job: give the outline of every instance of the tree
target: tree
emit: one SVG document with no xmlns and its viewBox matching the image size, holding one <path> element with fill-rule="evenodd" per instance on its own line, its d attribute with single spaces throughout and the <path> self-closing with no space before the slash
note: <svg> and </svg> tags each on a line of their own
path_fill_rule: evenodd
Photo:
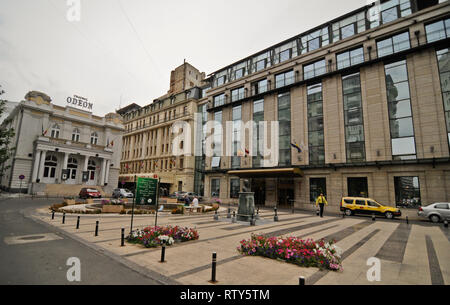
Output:
<svg viewBox="0 0 450 305">
<path fill-rule="evenodd" d="M 5 166 L 5 164 L 13 154 L 14 148 L 9 147 L 11 140 L 15 134 L 14 129 L 9 125 L 10 121 L 6 120 L 1 123 L 0 134 L 0 183 L 3 176 L 4 171 L 11 166 Z M 6 106 L 6 100 L 0 99 L 0 118 L 5 110 Z M 0 96 L 6 92 L 1 89 L 1 84 L 0 86 Z"/>
</svg>

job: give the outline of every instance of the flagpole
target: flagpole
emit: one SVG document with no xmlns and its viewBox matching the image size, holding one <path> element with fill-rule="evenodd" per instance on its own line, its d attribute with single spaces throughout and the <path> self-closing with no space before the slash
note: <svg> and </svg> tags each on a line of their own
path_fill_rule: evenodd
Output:
<svg viewBox="0 0 450 305">
<path fill-rule="evenodd" d="M 136 175 L 134 177 L 135 189 L 135 193 L 133 197 L 132 212 L 131 218 L 131 222 L 130 235 L 131 235 L 133 227 L 134 211 L 136 195 L 137 195 L 137 190 Z"/>
</svg>

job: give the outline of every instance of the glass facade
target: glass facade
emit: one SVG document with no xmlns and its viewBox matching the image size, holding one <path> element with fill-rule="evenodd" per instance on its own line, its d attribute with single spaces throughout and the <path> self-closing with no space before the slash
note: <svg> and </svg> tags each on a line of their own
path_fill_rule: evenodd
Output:
<svg viewBox="0 0 450 305">
<path fill-rule="evenodd" d="M 420 190 L 419 177 L 394 177 L 395 192 L 396 204 L 398 207 L 402 207 L 415 208 L 421 205 L 421 199 Z"/>
<path fill-rule="evenodd" d="M 210 180 L 211 184 L 211 197 L 219 197 L 220 195 L 220 179 L 218 178 L 213 178 Z"/>
<path fill-rule="evenodd" d="M 385 66 L 386 86 L 390 124 L 390 128 L 392 147 L 392 155 L 395 160 L 416 159 L 416 154 L 413 121 L 411 106 L 410 101 L 410 96 L 408 76 L 406 60 L 402 60 Z"/>
<path fill-rule="evenodd" d="M 240 186 L 240 179 L 230 179 L 230 198 L 239 198 Z"/>
<path fill-rule="evenodd" d="M 310 191 L 310 202 L 315 202 L 318 196 L 322 193 L 326 196 L 327 194 L 326 182 L 326 178 L 311 178 L 309 179 Z"/>
<path fill-rule="evenodd" d="M 218 111 L 214 113 L 214 119 L 215 123 L 214 130 L 214 139 L 213 144 L 214 142 L 213 155 L 215 157 L 221 157 L 222 155 L 222 145 L 221 147 L 222 141 L 222 111 Z"/>
<path fill-rule="evenodd" d="M 363 122 L 362 99 L 360 81 L 360 74 L 356 73 L 342 78 L 344 105 L 344 120 L 346 144 L 346 152 L 347 162 L 360 162 L 365 161 L 365 147 L 364 126 Z"/>
<path fill-rule="evenodd" d="M 447 135 L 449 146 L 450 148 L 450 53 L 450 49 L 446 48 L 447 49 L 440 50 L 435 53 L 437 53 L 438 63 L 440 75 L 441 88 L 444 104 L 444 113 L 446 122 L 447 130 Z"/>
<path fill-rule="evenodd" d="M 324 133 L 323 118 L 323 107 L 322 84 L 318 84 L 307 87 L 307 91 L 308 123 L 308 134 L 309 156 L 309 163 L 316 165 L 325 163 Z"/>
<path fill-rule="evenodd" d="M 195 157 L 195 163 L 194 184 L 194 192 L 201 196 L 204 196 L 204 186 L 205 176 L 204 172 L 206 163 L 205 165 L 206 158 L 205 160 L 206 142 L 206 125 L 208 117 L 207 109 L 207 105 L 206 104 L 198 106 L 198 111 L 201 115 L 201 128 L 199 128 L 197 132 L 199 133 L 198 138 L 201 144 L 197 146 L 201 151 L 198 152 Z"/>
<path fill-rule="evenodd" d="M 368 182 L 367 177 L 357 177 L 355 178 L 347 178 L 347 182 L 348 196 L 353 197 L 360 197 L 367 198 L 369 197 L 368 190 Z"/>
<path fill-rule="evenodd" d="M 233 123 L 232 142 L 232 151 L 233 155 L 231 158 L 231 167 L 234 168 L 239 168 L 241 165 L 241 158 L 238 151 L 239 150 L 241 149 L 241 128 L 242 110 L 242 106 L 240 105 L 232 108 L 232 119 Z"/>
<path fill-rule="evenodd" d="M 245 93 L 244 87 L 240 87 L 240 88 L 235 89 L 231 91 L 231 100 L 232 102 L 240 100 L 244 98 L 245 97 Z"/>
<path fill-rule="evenodd" d="M 279 166 L 287 166 L 291 165 L 291 110 L 291 101 L 290 92 L 278 94 L 278 110 L 279 132 Z"/>
<path fill-rule="evenodd" d="M 264 143 L 264 129 L 259 126 L 260 122 L 264 121 L 264 101 L 262 98 L 261 100 L 257 100 L 253 102 L 253 120 L 254 124 L 253 128 L 253 153 L 256 155 L 252 157 L 252 164 L 254 168 L 258 168 L 263 166 L 263 153 L 260 148 L 260 146 L 263 147 Z"/>
</svg>

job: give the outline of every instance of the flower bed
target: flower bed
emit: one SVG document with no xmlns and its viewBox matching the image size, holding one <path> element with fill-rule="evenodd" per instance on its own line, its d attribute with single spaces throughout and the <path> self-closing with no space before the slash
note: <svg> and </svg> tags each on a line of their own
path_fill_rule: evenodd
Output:
<svg viewBox="0 0 450 305">
<path fill-rule="evenodd" d="M 283 238 L 275 237 L 268 238 L 263 235 L 252 235 L 250 240 L 242 240 L 237 248 L 238 252 L 246 256 L 261 256 L 281 260 L 304 267 L 317 267 L 320 269 L 327 269 L 335 271 L 342 271 L 342 264 L 341 260 L 342 250 L 335 245 L 335 241 L 325 242 L 323 239 L 319 241 L 315 241 L 311 239 L 304 240 L 294 237 Z"/>
<path fill-rule="evenodd" d="M 148 227 L 141 230 L 138 229 L 132 232 L 127 238 L 128 242 L 137 244 L 141 244 L 148 248 L 152 248 L 162 244 L 164 241 L 166 245 L 171 245 L 175 242 L 184 242 L 198 239 L 199 235 L 197 230 L 185 227 L 181 227 L 177 226 L 174 227 L 170 226 L 165 226 L 163 227 L 157 226 L 155 227 Z"/>
</svg>

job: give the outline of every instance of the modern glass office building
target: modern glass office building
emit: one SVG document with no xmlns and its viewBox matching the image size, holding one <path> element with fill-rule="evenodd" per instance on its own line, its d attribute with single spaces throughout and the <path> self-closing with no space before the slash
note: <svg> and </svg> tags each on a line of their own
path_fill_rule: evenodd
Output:
<svg viewBox="0 0 450 305">
<path fill-rule="evenodd" d="M 214 131 L 214 156 L 205 158 L 204 197 L 219 196 L 223 201 L 236 202 L 237 179 L 246 178 L 250 180 L 257 204 L 268 206 L 289 206 L 293 201 L 296 207 L 307 208 L 320 192 L 325 192 L 330 204 L 337 207 L 342 196 L 355 196 L 370 197 L 386 205 L 409 206 L 450 200 L 450 63 L 449 59 L 450 31 L 450 6 L 449 1 L 392 0 L 365 6 L 223 68 L 210 75 L 211 89 L 207 91 L 208 102 L 206 109 L 209 121 L 219 118 L 224 131 L 227 121 L 279 122 L 278 143 L 279 160 L 277 165 L 266 166 L 258 144 L 271 137 L 269 131 L 255 127 L 251 140 L 237 141 L 235 136 L 228 137 L 226 132 Z M 232 156 L 225 154 L 228 145 L 232 147 Z"/>
</svg>

